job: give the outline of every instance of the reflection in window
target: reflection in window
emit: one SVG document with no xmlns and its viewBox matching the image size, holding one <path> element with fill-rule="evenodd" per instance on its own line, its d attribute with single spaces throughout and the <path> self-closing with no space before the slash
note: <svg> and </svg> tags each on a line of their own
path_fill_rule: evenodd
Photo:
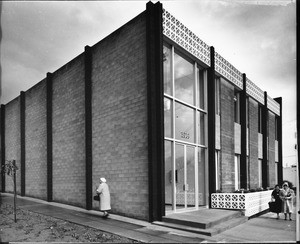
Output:
<svg viewBox="0 0 300 244">
<path fill-rule="evenodd" d="M 220 79 L 218 76 L 215 80 L 215 113 L 218 115 L 220 115 Z"/>
<path fill-rule="evenodd" d="M 235 168 L 235 187 L 236 191 L 238 189 L 240 189 L 240 157 L 239 155 L 235 155 L 235 166 L 234 164 Z"/>
<path fill-rule="evenodd" d="M 171 60 L 171 49 L 165 46 L 163 48 L 163 62 L 164 80 L 164 92 L 170 95 L 172 95 L 172 80 L 171 73 L 172 75 L 171 69 L 172 71 Z"/>
<path fill-rule="evenodd" d="M 205 160 L 206 162 L 205 157 L 206 149 L 202 148 L 198 148 L 198 183 L 199 201 L 199 205 L 205 205 Z"/>
<path fill-rule="evenodd" d="M 260 159 L 258 159 L 258 187 L 262 187 L 262 160 Z"/>
<path fill-rule="evenodd" d="M 259 105 L 258 110 L 258 132 L 261 133 L 262 133 L 262 106 Z"/>
<path fill-rule="evenodd" d="M 172 137 L 172 103 L 170 99 L 166 98 L 164 98 L 164 125 L 165 137 Z"/>
<path fill-rule="evenodd" d="M 198 85 L 199 89 L 199 105 L 197 101 L 197 107 L 198 105 L 201 109 L 205 109 L 205 94 L 204 77 L 204 72 L 203 70 L 199 70 L 199 68 L 197 68 Z"/>
<path fill-rule="evenodd" d="M 200 122 L 199 126 L 199 130 L 198 130 L 200 134 L 199 137 L 200 137 L 199 144 L 204 145 L 205 145 L 205 114 L 201 112 L 199 112 L 199 117 L 200 115 L 199 122 Z"/>
<path fill-rule="evenodd" d="M 166 140 L 165 143 L 165 203 L 171 205 L 172 203 L 172 161 L 173 163 L 172 154 L 172 144 L 171 142 Z"/>
<path fill-rule="evenodd" d="M 215 153 L 215 170 L 216 186 L 216 190 L 221 190 L 221 173 L 220 156 L 220 151 L 216 150 Z"/>
<path fill-rule="evenodd" d="M 194 143 L 195 142 L 194 129 L 194 110 L 190 108 L 179 103 L 175 103 L 175 137 L 176 139 Z"/>
<path fill-rule="evenodd" d="M 194 68 L 192 64 L 177 54 L 175 52 L 174 57 L 174 62 L 175 70 L 174 68 L 175 78 L 175 97 L 185 102 L 190 104 L 194 104 Z"/>
<path fill-rule="evenodd" d="M 205 113 L 198 111 L 197 112 L 197 132 L 198 130 L 197 139 L 198 143 L 202 145 L 205 145 L 206 142 L 205 137 Z"/>
<path fill-rule="evenodd" d="M 235 123 L 241 124 L 240 123 L 240 93 L 236 90 L 235 89 L 234 96 L 234 113 Z"/>
</svg>

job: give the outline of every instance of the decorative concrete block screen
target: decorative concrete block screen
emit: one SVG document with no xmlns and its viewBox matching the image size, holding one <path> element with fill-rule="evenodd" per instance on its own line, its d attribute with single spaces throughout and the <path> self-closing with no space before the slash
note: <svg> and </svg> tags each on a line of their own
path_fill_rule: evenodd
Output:
<svg viewBox="0 0 300 244">
<path fill-rule="evenodd" d="M 167 11 L 163 8 L 163 34 L 169 38 L 174 41 L 190 53 L 201 60 L 203 62 L 209 66 L 210 66 L 210 47 L 179 21 Z"/>
<path fill-rule="evenodd" d="M 246 193 L 213 193 L 211 196 L 211 204 L 212 208 L 226 209 L 241 210 L 244 212 L 244 215 L 249 217 L 256 214 L 261 212 L 269 208 L 268 203 L 271 199 L 272 190 L 265 191 Z"/>
<path fill-rule="evenodd" d="M 210 46 L 202 40 L 171 14 L 163 8 L 163 34 L 200 60 L 208 66 L 210 66 L 211 59 Z M 243 89 L 243 74 L 217 52 L 214 53 L 215 63 L 215 71 L 224 77 L 236 86 L 241 89 Z M 246 93 L 262 104 L 264 104 L 264 91 L 262 90 L 250 80 L 247 77 L 246 82 Z M 271 111 L 280 116 L 280 105 L 269 96 L 267 106 Z"/>
</svg>

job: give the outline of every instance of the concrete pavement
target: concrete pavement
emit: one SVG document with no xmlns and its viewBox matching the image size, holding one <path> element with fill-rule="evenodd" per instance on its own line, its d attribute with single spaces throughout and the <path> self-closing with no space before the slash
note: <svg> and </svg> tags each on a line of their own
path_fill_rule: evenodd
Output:
<svg viewBox="0 0 300 244">
<path fill-rule="evenodd" d="M 152 224 L 147 222 L 111 214 L 108 219 L 101 218 L 102 213 L 94 210 L 88 210 L 54 202 L 50 203 L 42 200 L 26 197 L 17 196 L 17 207 L 23 209 L 82 225 L 90 227 L 138 241 L 143 242 L 170 243 L 231 243 L 235 242 L 242 243 L 252 242 L 263 243 L 296 243 L 296 214 L 292 215 L 293 221 L 287 221 L 283 220 L 283 213 L 280 220 L 276 220 L 276 214 L 272 213 L 267 213 L 258 217 L 251 219 L 244 223 L 233 228 L 211 237 L 207 236 L 160 226 Z M 13 195 L 8 193 L 1 193 L 2 204 L 8 204 L 13 205 Z"/>
</svg>

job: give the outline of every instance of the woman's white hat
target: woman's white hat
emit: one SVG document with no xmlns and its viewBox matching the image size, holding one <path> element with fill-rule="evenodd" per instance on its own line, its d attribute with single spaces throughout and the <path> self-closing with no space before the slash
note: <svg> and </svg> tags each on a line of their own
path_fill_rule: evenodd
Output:
<svg viewBox="0 0 300 244">
<path fill-rule="evenodd" d="M 102 177 L 101 179 L 100 177 L 100 181 L 104 183 L 106 183 L 106 179 Z"/>
</svg>

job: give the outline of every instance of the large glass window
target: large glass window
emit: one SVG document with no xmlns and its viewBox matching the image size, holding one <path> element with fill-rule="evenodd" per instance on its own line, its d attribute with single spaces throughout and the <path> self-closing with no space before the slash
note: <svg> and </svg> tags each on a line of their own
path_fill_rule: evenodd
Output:
<svg viewBox="0 0 300 244">
<path fill-rule="evenodd" d="M 172 137 L 172 103 L 171 99 L 165 98 L 164 99 L 164 127 L 165 137 Z"/>
<path fill-rule="evenodd" d="M 234 164 L 235 168 L 235 187 L 236 191 L 238 189 L 240 189 L 240 157 L 239 155 L 235 155 L 235 166 Z"/>
<path fill-rule="evenodd" d="M 215 152 L 215 174 L 216 186 L 216 190 L 221 190 L 221 174 L 220 157 L 220 153 L 217 149 Z"/>
<path fill-rule="evenodd" d="M 259 104 L 258 111 L 258 132 L 261 133 L 262 133 L 262 108 Z"/>
<path fill-rule="evenodd" d="M 215 113 L 218 115 L 220 115 L 220 79 L 218 76 L 215 80 Z"/>
<path fill-rule="evenodd" d="M 262 160 L 260 159 L 258 159 L 258 187 L 262 187 Z"/>
<path fill-rule="evenodd" d="M 241 124 L 240 123 L 240 93 L 236 90 L 235 89 L 234 96 L 234 113 L 235 123 Z"/>
<path fill-rule="evenodd" d="M 202 145 L 206 145 L 206 135 L 205 131 L 206 133 L 205 127 L 206 129 L 205 118 L 205 113 L 198 111 L 197 114 L 197 118 L 198 124 L 197 122 L 198 130 L 198 143 Z"/>
<path fill-rule="evenodd" d="M 278 118 L 276 115 L 275 120 L 275 140 L 278 140 Z"/>
<path fill-rule="evenodd" d="M 194 104 L 194 89 L 195 81 L 194 68 L 193 64 L 192 64 L 183 58 L 179 55 L 175 53 L 174 56 L 174 72 L 175 78 L 174 76 L 175 88 L 175 97 L 185 102 L 190 104 Z"/>
<path fill-rule="evenodd" d="M 171 49 L 165 46 L 164 45 L 163 52 L 163 65 L 164 83 L 164 93 L 171 95 L 172 95 L 172 62 L 171 64 L 172 59 L 171 55 L 172 55 Z"/>
<path fill-rule="evenodd" d="M 168 208 L 169 207 L 171 210 L 172 200 L 172 192 L 173 194 L 172 185 L 172 177 L 173 179 L 172 170 L 172 160 L 173 162 L 172 153 L 172 144 L 171 142 L 166 140 L 165 143 L 165 202 Z"/>
<path fill-rule="evenodd" d="M 207 125 L 207 104 L 206 100 L 207 80 L 207 74 L 206 70 L 195 62 L 191 62 L 178 52 L 176 52 L 175 48 L 166 44 L 163 50 L 163 59 L 164 97 L 164 123 L 165 145 L 165 201 L 167 210 L 175 211 L 207 204 L 206 181 L 206 167 L 207 133 L 206 129 Z"/>
<path fill-rule="evenodd" d="M 206 204 L 205 193 L 206 192 L 205 187 L 206 183 L 205 179 L 206 177 L 205 173 L 206 169 L 206 162 L 205 164 L 206 158 L 206 149 L 204 148 L 198 148 L 198 205 L 204 205 Z"/>
<path fill-rule="evenodd" d="M 175 137 L 176 139 L 194 143 L 195 142 L 194 121 L 194 110 L 180 103 L 176 102 L 175 105 Z"/>
<path fill-rule="evenodd" d="M 205 97 L 206 99 L 205 93 L 205 89 L 204 70 L 199 70 L 201 69 L 197 68 L 197 74 L 198 80 L 197 78 L 199 94 L 199 99 L 196 100 L 200 102 L 198 103 L 197 101 L 197 106 L 204 110 L 205 108 Z"/>
</svg>

